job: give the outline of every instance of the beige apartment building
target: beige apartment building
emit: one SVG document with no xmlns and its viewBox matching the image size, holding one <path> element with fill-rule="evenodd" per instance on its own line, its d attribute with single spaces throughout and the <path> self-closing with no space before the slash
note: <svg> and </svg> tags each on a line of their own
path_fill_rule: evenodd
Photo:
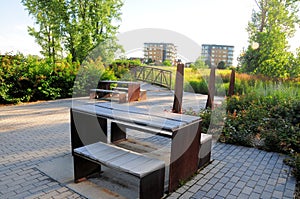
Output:
<svg viewBox="0 0 300 199">
<path fill-rule="evenodd" d="M 176 46 L 172 43 L 144 43 L 144 58 L 146 61 L 151 61 L 157 65 L 161 65 L 165 60 L 170 60 L 173 65 L 175 65 L 176 64 L 177 50 Z"/>
</svg>

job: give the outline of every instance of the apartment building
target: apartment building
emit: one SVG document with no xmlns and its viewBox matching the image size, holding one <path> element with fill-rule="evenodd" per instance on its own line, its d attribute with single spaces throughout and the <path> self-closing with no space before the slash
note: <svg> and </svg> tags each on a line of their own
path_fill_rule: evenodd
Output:
<svg viewBox="0 0 300 199">
<path fill-rule="evenodd" d="M 222 45 L 208 44 L 204 44 L 202 45 L 201 56 L 202 58 L 205 63 L 210 67 L 216 67 L 222 62 L 226 63 L 225 64 L 225 66 L 232 66 L 233 62 L 233 60 L 234 46 Z"/>
<path fill-rule="evenodd" d="M 156 64 L 159 65 L 160 65 L 166 60 L 170 60 L 174 66 L 176 64 L 177 50 L 176 46 L 172 43 L 144 43 L 144 59 L 146 59 L 146 61 L 151 61 Z"/>
</svg>

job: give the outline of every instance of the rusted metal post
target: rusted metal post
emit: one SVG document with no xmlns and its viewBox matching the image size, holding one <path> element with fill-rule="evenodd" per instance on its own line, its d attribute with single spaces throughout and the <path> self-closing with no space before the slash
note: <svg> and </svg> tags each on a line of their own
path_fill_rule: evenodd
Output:
<svg viewBox="0 0 300 199">
<path fill-rule="evenodd" d="M 208 96 L 206 106 L 207 109 L 208 107 L 212 109 L 214 108 L 213 105 L 214 101 L 215 89 L 215 67 L 212 67 L 210 73 L 209 83 L 208 88 Z"/>
<path fill-rule="evenodd" d="M 234 91 L 235 81 L 235 71 L 236 70 L 232 69 L 230 80 L 229 88 L 228 93 L 229 98 L 230 96 L 234 95 Z"/>
<path fill-rule="evenodd" d="M 184 64 L 180 63 L 177 66 L 176 78 L 175 83 L 175 92 L 173 106 L 172 112 L 175 113 L 182 113 L 182 106 L 183 90 L 184 72 Z"/>
</svg>

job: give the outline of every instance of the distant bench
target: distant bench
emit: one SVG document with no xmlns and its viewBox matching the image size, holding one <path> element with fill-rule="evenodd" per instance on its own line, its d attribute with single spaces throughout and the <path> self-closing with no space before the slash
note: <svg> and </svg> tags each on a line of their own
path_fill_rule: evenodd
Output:
<svg viewBox="0 0 300 199">
<path fill-rule="evenodd" d="M 143 89 L 140 89 L 139 100 L 142 101 L 147 99 L 147 91 Z M 116 91 L 121 91 L 129 93 L 128 92 L 128 88 L 122 87 L 113 87 L 115 88 L 111 88 Z"/>
<path fill-rule="evenodd" d="M 119 91 L 115 90 L 96 89 L 90 89 L 90 99 L 97 99 L 107 97 L 113 97 L 110 95 L 118 95 L 119 99 L 119 103 L 126 103 L 127 101 L 126 96 L 126 92 Z"/>
<path fill-rule="evenodd" d="M 139 198 L 144 199 L 158 199 L 163 197 L 164 191 L 165 164 L 163 161 L 145 156 L 113 145 L 109 145 L 102 142 L 97 142 L 89 145 L 74 149 L 73 153 L 74 159 L 74 170 L 75 182 L 77 182 L 82 178 L 86 177 L 91 174 L 88 168 L 92 167 L 96 168 L 99 173 L 101 170 L 101 165 L 120 171 L 124 172 L 133 176 L 139 179 Z"/>
<path fill-rule="evenodd" d="M 99 81 L 96 89 L 102 89 L 95 92 L 95 89 L 91 89 L 90 92 L 90 98 L 92 99 L 96 99 L 101 97 L 102 96 L 101 93 L 105 94 L 106 93 L 115 93 L 110 90 L 121 91 L 126 92 L 128 95 L 128 102 L 131 102 L 141 100 L 145 100 L 146 98 L 146 91 L 140 89 L 140 83 L 136 82 L 128 81 L 122 81 L 106 80 L 102 80 L 104 81 Z M 111 87 L 116 84 L 115 88 Z"/>
</svg>

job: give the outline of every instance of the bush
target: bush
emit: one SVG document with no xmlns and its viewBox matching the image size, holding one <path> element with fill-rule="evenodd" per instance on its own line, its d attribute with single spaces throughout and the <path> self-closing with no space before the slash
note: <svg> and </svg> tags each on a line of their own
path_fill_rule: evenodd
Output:
<svg viewBox="0 0 300 199">
<path fill-rule="evenodd" d="M 15 56 L 5 56 L 1 58 L 0 81 L 0 95 L 1 93 L 0 101 L 2 104 L 11 103 L 27 102 L 29 101 L 44 100 L 61 98 L 70 97 L 72 94 L 73 83 L 76 76 L 76 72 L 78 69 L 78 63 L 71 63 L 66 60 L 63 60 L 59 63 L 53 63 L 49 60 L 43 59 L 33 56 L 24 56 L 20 54 Z"/>
<path fill-rule="evenodd" d="M 79 97 L 81 96 L 85 96 L 89 95 L 89 93 L 90 89 L 97 88 L 97 87 L 99 80 L 115 80 L 117 79 L 114 74 L 114 73 L 111 69 L 107 68 L 105 68 L 102 62 L 100 57 L 96 60 L 88 60 L 82 63 L 82 65 L 78 72 L 74 86 L 73 96 Z"/>
<path fill-rule="evenodd" d="M 260 148 L 269 151 L 273 151 L 288 154 L 291 156 L 289 164 L 293 166 L 295 175 L 299 180 L 300 172 L 300 88 L 299 80 L 295 79 L 291 80 L 282 80 L 276 79 L 272 81 L 268 78 L 261 76 L 254 76 L 239 74 L 236 77 L 236 89 L 239 94 L 226 98 L 226 103 L 222 104 L 226 107 L 226 117 L 219 141 L 234 144 Z M 203 132 L 208 132 L 211 128 L 213 111 L 209 110 L 205 110 L 198 113 L 202 119 L 202 126 Z M 200 81 L 192 79 L 191 84 L 195 91 L 199 91 Z M 221 75 L 223 80 L 228 81 L 228 75 Z M 222 88 L 217 84 L 217 91 Z M 224 87 L 227 91 L 227 82 Z"/>
<path fill-rule="evenodd" d="M 191 80 L 185 84 L 185 86 L 184 90 L 188 92 L 193 92 L 207 95 L 208 93 L 208 86 L 205 80 L 203 79 L 199 79 L 201 80 Z"/>
<path fill-rule="evenodd" d="M 165 60 L 164 62 L 163 60 L 163 65 L 166 66 L 172 66 L 172 62 L 169 60 Z"/>
</svg>

